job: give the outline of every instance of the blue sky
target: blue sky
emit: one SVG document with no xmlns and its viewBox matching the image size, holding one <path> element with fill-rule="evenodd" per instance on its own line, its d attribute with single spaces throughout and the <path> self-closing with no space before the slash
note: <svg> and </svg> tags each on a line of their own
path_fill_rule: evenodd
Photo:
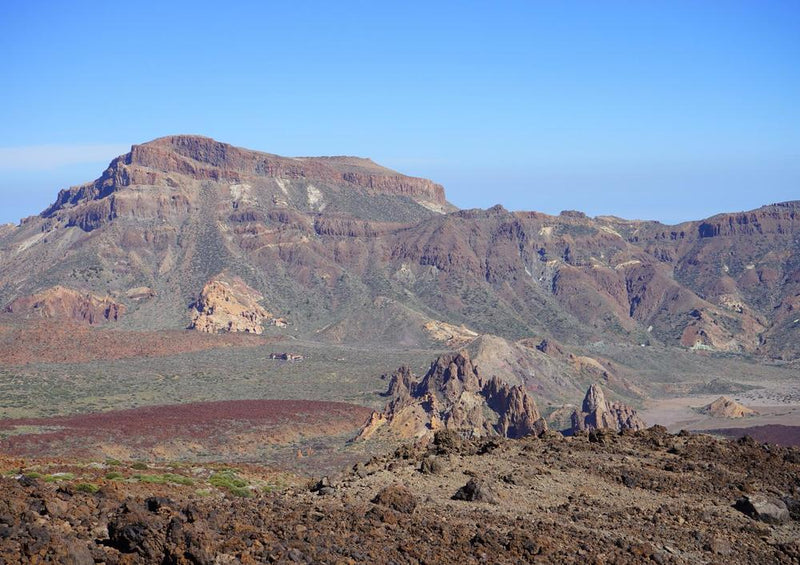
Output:
<svg viewBox="0 0 800 565">
<path fill-rule="evenodd" d="M 460 207 L 488 207 L 499 202 L 508 208 L 556 213 L 564 209 L 675 222 L 800 197 L 800 1 L 495 2 L 149 2 L 135 2 L 19 2 L 6 5 L 0 23 L 0 185 L 0 224 L 39 212 L 53 200 L 58 189 L 97 178 L 109 161 L 133 144 L 174 133 L 198 133 L 240 146 L 286 155 L 359 154 L 408 174 L 429 177 L 445 185 L 449 199 Z"/>
</svg>

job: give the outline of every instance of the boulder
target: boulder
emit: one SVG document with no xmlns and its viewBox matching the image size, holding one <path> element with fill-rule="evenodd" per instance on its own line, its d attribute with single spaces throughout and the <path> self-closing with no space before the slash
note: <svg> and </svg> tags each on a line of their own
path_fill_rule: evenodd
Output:
<svg viewBox="0 0 800 565">
<path fill-rule="evenodd" d="M 453 495 L 453 500 L 460 500 L 474 502 L 483 502 L 493 504 L 497 504 L 499 501 L 498 497 L 488 483 L 485 481 L 474 478 L 472 478 Z"/>
<path fill-rule="evenodd" d="M 786 505 L 782 500 L 762 494 L 756 494 L 754 495 L 746 495 L 736 501 L 734 507 L 749 517 L 762 522 L 773 524 L 780 524 L 789 521 L 790 515 Z"/>
<path fill-rule="evenodd" d="M 417 503 L 415 498 L 411 491 L 406 487 L 401 485 L 389 485 L 381 490 L 372 500 L 373 503 L 390 508 L 398 512 L 409 514 L 413 513 Z"/>
<path fill-rule="evenodd" d="M 437 475 L 444 473 L 444 466 L 440 459 L 433 455 L 429 455 L 423 459 L 420 465 L 420 472 L 424 474 Z"/>
</svg>

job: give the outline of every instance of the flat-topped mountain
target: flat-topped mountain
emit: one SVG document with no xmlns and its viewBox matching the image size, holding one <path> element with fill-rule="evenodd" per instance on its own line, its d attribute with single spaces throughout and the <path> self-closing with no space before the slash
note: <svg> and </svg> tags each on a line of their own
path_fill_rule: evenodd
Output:
<svg viewBox="0 0 800 565">
<path fill-rule="evenodd" d="M 590 218 L 577 211 L 554 216 L 535 212 L 510 212 L 499 206 L 486 210 L 457 210 L 447 202 L 443 187 L 429 180 L 409 177 L 356 157 L 285 157 L 243 149 L 198 136 L 170 136 L 132 147 L 130 152 L 113 160 L 98 180 L 61 191 L 53 204 L 40 214 L 0 231 L 0 308 L 17 302 L 9 316 L 22 318 L 64 315 L 85 319 L 79 306 L 36 308 L 36 295 L 99 297 L 115 303 L 115 316 L 92 316 L 91 320 L 132 329 L 186 328 L 193 325 L 205 290 L 217 280 L 238 280 L 258 302 L 223 315 L 253 318 L 201 326 L 218 332 L 243 328 L 254 333 L 278 319 L 271 331 L 326 341 L 412 346 L 448 343 L 457 338 L 448 328 L 457 328 L 459 347 L 476 335 L 493 334 L 514 340 L 547 335 L 569 345 L 601 340 L 761 354 L 789 359 L 800 356 L 800 201 L 775 204 L 745 213 L 725 214 L 676 226 L 608 217 Z"/>
<path fill-rule="evenodd" d="M 203 190 L 202 182 L 228 185 L 217 189 L 236 208 L 290 207 L 306 211 L 324 211 L 374 219 L 406 220 L 424 215 L 417 207 L 426 208 L 441 212 L 452 208 L 445 200 L 443 187 L 428 180 L 405 176 L 365 159 L 353 157 L 308 157 L 290 158 L 243 149 L 200 136 L 170 136 L 132 147 L 130 152 L 113 160 L 102 176 L 93 182 L 60 191 L 56 201 L 41 216 L 90 230 L 117 217 L 146 217 L 146 211 L 162 216 L 180 216 L 191 212 Z M 390 204 L 379 196 L 402 197 L 385 211 L 379 208 Z"/>
</svg>

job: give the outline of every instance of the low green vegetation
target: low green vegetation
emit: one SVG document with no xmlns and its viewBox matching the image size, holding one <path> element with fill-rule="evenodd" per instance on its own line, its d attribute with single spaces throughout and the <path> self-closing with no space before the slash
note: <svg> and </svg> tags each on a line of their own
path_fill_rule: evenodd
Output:
<svg viewBox="0 0 800 565">
<path fill-rule="evenodd" d="M 215 487 L 227 489 L 232 495 L 243 497 L 252 497 L 252 492 L 248 481 L 240 477 L 231 469 L 223 469 L 214 473 L 209 479 L 209 483 Z"/>
<path fill-rule="evenodd" d="M 90 494 L 93 494 L 99 491 L 100 487 L 98 485 L 91 483 L 81 482 L 74 486 L 76 492 L 82 492 Z"/>
<path fill-rule="evenodd" d="M 381 408 L 385 400 L 379 395 L 387 386 L 378 377 L 406 363 L 421 371 L 439 351 L 396 350 L 333 346 L 296 340 L 287 340 L 266 347 L 224 347 L 211 350 L 158 357 L 145 357 L 120 360 L 98 360 L 81 363 L 32 363 L 23 367 L 0 367 L 0 396 L 4 401 L 0 409 L 0 418 L 46 417 L 81 414 L 163 404 L 226 400 L 274 398 L 341 401 Z M 305 356 L 301 363 L 270 362 L 267 355 L 274 351 L 290 351 Z M 119 461 L 108 459 L 106 465 L 119 467 Z"/>
<path fill-rule="evenodd" d="M 107 459 L 103 465 L 95 462 L 82 465 L 79 470 L 72 466 L 74 472 L 60 471 L 50 466 L 5 471 L 6 476 L 23 476 L 49 483 L 60 482 L 70 483 L 74 492 L 93 494 L 99 491 L 105 481 L 118 481 L 128 483 L 136 483 L 194 487 L 194 494 L 199 497 L 208 497 L 220 493 L 243 498 L 285 490 L 292 483 L 292 476 L 281 473 L 258 476 L 241 475 L 242 471 L 234 467 L 205 468 L 186 463 L 170 464 L 163 467 L 154 465 L 150 467 L 141 462 L 133 463 L 121 462 L 110 469 Z M 142 468 L 149 469 L 151 472 L 139 472 Z"/>
</svg>

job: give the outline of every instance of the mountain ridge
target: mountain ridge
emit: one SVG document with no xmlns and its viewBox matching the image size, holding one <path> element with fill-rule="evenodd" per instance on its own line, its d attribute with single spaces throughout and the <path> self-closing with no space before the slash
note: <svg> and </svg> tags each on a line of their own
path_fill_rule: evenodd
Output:
<svg viewBox="0 0 800 565">
<path fill-rule="evenodd" d="M 284 157 L 273 154 L 243 149 L 202 136 L 177 135 L 161 137 L 143 144 L 133 145 L 131 151 L 114 159 L 102 175 L 95 181 L 60 191 L 56 201 L 40 214 L 47 218 L 53 217 L 57 212 L 87 199 L 99 200 L 124 187 L 137 184 L 166 184 L 174 188 L 175 180 L 163 173 L 174 173 L 188 176 L 197 180 L 206 180 L 239 182 L 249 177 L 257 177 L 335 181 L 342 181 L 371 191 L 405 194 L 445 208 L 444 188 L 426 179 L 405 176 L 375 164 L 372 160 L 353 157 Z"/>
<path fill-rule="evenodd" d="M 800 307 L 800 201 L 790 201 L 670 226 L 653 221 L 631 220 L 566 211 L 558 215 L 493 208 L 458 210 L 447 202 L 442 185 L 393 172 L 369 160 L 353 157 L 289 158 L 244 149 L 199 136 L 168 136 L 139 145 L 113 161 L 96 181 L 61 191 L 52 206 L 16 226 L 0 230 L 0 307 L 56 286 L 114 298 L 126 311 L 115 324 L 137 329 L 189 327 L 192 308 L 205 285 L 225 271 L 258 292 L 274 316 L 287 319 L 295 334 L 328 341 L 420 345 L 433 340 L 425 325 L 447 324 L 514 340 L 547 335 L 569 344 L 604 338 L 628 343 L 655 344 L 792 359 L 800 356 L 796 310 Z M 129 298 L 137 287 L 151 289 L 146 295 Z"/>
</svg>

